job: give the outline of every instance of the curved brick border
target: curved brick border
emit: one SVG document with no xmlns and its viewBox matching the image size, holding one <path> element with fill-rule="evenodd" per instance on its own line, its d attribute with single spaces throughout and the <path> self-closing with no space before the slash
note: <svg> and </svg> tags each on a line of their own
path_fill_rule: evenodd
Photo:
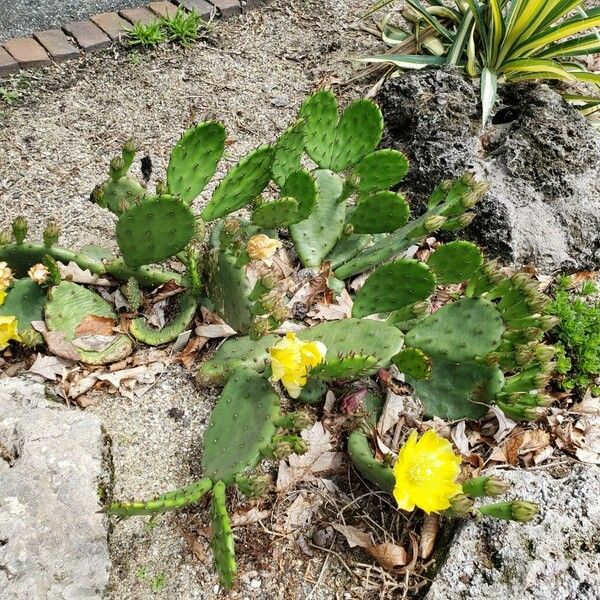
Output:
<svg viewBox="0 0 600 600">
<path fill-rule="evenodd" d="M 187 10 L 195 9 L 205 20 L 224 18 L 245 12 L 263 3 L 265 0 L 164 0 L 150 2 L 147 6 L 94 15 L 88 20 L 71 22 L 61 28 L 36 32 L 30 37 L 22 37 L 9 40 L 0 45 L 0 77 L 28 68 L 39 67 L 78 57 L 81 52 L 89 52 L 104 49 L 125 36 L 124 29 L 138 22 L 147 23 L 154 21 L 160 17 L 174 14 L 179 6 Z"/>
</svg>

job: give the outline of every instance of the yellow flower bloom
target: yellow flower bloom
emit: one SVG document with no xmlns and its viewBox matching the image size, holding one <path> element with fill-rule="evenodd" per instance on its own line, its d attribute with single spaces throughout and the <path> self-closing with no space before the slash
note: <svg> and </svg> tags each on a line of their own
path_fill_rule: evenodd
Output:
<svg viewBox="0 0 600 600">
<path fill-rule="evenodd" d="M 270 238 L 264 234 L 258 234 L 251 237 L 248 241 L 246 249 L 249 257 L 253 260 L 260 260 L 268 266 L 271 266 L 273 262 L 272 257 L 282 245 L 280 241 Z"/>
<path fill-rule="evenodd" d="M 45 265 L 39 263 L 32 266 L 28 271 L 28 275 L 36 284 L 40 285 L 46 282 L 49 275 L 49 271 Z"/>
<path fill-rule="evenodd" d="M 21 341 L 21 339 L 18 334 L 17 321 L 16 317 L 12 316 L 0 316 L 0 351 L 5 349 L 7 347 L 10 340 Z"/>
<path fill-rule="evenodd" d="M 287 333 L 283 339 L 270 349 L 272 376 L 275 381 L 281 380 L 291 398 L 298 398 L 302 388 L 306 384 L 308 371 L 323 361 L 327 350 L 324 344 L 318 341 L 312 342 L 300 341 L 294 333 Z"/>
<path fill-rule="evenodd" d="M 8 267 L 6 262 L 0 262 L 0 290 L 4 291 L 9 287 L 13 280 L 13 274 L 10 268 Z"/>
<path fill-rule="evenodd" d="M 5 290 L 0 290 L 0 306 L 3 304 L 7 295 L 7 292 L 3 291 Z"/>
<path fill-rule="evenodd" d="M 454 453 L 450 442 L 442 438 L 432 430 L 428 430 L 417 440 L 417 431 L 413 431 L 400 451 L 393 468 L 396 481 L 393 493 L 399 508 L 410 512 L 416 507 L 420 508 L 427 513 L 443 511 L 449 507 L 451 498 L 462 491 L 462 486 L 455 481 L 460 473 L 461 458 Z"/>
</svg>

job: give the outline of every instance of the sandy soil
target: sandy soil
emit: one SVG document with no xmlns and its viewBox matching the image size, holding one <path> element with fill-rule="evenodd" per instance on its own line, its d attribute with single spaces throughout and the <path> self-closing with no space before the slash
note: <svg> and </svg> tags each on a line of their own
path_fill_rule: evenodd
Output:
<svg viewBox="0 0 600 600">
<path fill-rule="evenodd" d="M 218 25 L 208 41 L 185 51 L 166 47 L 147 54 L 116 49 L 34 74 L 25 74 L 2 86 L 19 89 L 23 97 L 11 106 L 0 106 L 0 211 L 3 223 L 22 213 L 29 219 L 32 237 L 38 236 L 47 218 L 58 217 L 63 229 L 62 244 L 78 247 L 88 243 L 106 243 L 113 235 L 113 216 L 87 200 L 91 189 L 106 176 L 108 160 L 118 152 L 122 142 L 132 136 L 153 160 L 155 180 L 163 175 L 170 149 L 189 124 L 207 118 L 220 118 L 226 123 L 230 140 L 228 165 L 253 147 L 276 137 L 291 120 L 304 96 L 322 82 L 334 83 L 351 75 L 357 67 L 347 57 L 381 47 L 375 39 L 358 30 L 356 17 L 370 4 L 370 0 L 278 0 L 269 7 Z M 116 396 L 101 396 L 90 410 L 99 415 L 112 440 L 115 497 L 123 498 L 147 496 L 189 483 L 198 473 L 199 445 L 214 398 L 196 389 L 191 372 L 173 366 L 142 399 L 132 401 Z M 112 600 L 217 598 L 220 594 L 207 541 L 200 539 L 191 552 L 185 534 L 205 526 L 206 510 L 163 516 L 151 528 L 141 518 L 115 524 L 109 537 L 114 567 L 108 597 Z M 346 598 L 369 597 L 332 553 L 301 551 L 293 540 L 272 536 L 257 525 L 237 530 L 241 577 L 232 598 Z M 360 96 L 367 84 L 352 86 L 351 96 Z M 336 550 L 346 545 L 337 541 Z"/>
</svg>

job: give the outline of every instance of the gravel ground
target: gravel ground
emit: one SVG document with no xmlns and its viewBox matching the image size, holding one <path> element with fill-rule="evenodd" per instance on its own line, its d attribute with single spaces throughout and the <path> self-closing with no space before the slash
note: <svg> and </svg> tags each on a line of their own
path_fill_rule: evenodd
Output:
<svg viewBox="0 0 600 600">
<path fill-rule="evenodd" d="M 81 20 L 95 14 L 120 9 L 139 6 L 145 3 L 141 0 L 78 0 L 66 2 L 62 0 L 0 0 L 0 42 L 4 41 L 13 37 L 29 35 L 35 31 L 61 26 L 70 21 Z"/>
<path fill-rule="evenodd" d="M 355 66 L 346 57 L 379 47 L 376 40 L 356 29 L 356 18 L 371 0 L 280 0 L 263 9 L 218 25 L 210 40 L 185 51 L 166 47 L 148 54 L 115 50 L 0 83 L 0 88 L 19 90 L 22 98 L 9 106 L 0 104 L 0 210 L 4 224 L 20 213 L 28 216 L 32 238 L 38 236 L 47 218 L 57 217 L 63 226 L 62 244 L 78 247 L 88 243 L 106 243 L 113 235 L 113 217 L 87 200 L 94 185 L 105 178 L 110 157 L 117 153 L 123 141 L 133 136 L 154 162 L 155 178 L 163 176 L 170 149 L 184 129 L 195 121 L 216 117 L 224 120 L 230 136 L 228 165 L 259 143 L 271 140 L 289 124 L 304 96 L 321 82 L 335 83 L 353 73 Z M 100 395 L 98 404 L 88 409 L 101 417 L 113 444 L 114 492 L 119 499 L 146 496 L 187 484 L 196 477 L 201 438 L 214 398 L 196 389 L 191 372 L 172 366 L 143 398 L 133 401 L 113 395 Z M 202 526 L 206 510 L 195 513 L 165 515 L 151 528 L 140 518 L 114 524 L 109 541 L 114 565 L 108 599 L 123 600 L 215 598 L 220 596 L 207 542 L 203 542 L 191 552 L 184 533 Z M 334 556 L 317 552 L 312 559 L 304 555 L 292 541 L 273 537 L 257 526 L 237 529 L 241 579 L 231 597 L 276 599 L 369 597 L 366 593 L 351 594 L 347 575 Z M 354 85 L 351 96 L 359 96 L 367 89 Z"/>
</svg>

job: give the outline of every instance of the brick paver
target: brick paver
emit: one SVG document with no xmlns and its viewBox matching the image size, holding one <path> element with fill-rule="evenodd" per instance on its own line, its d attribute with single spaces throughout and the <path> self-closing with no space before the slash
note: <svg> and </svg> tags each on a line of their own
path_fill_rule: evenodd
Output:
<svg viewBox="0 0 600 600">
<path fill-rule="evenodd" d="M 50 65 L 52 62 L 45 50 L 37 41 L 31 38 L 22 37 L 12 39 L 4 43 L 4 47 L 13 57 L 17 61 L 21 67 L 37 67 Z"/>
<path fill-rule="evenodd" d="M 208 20 L 211 16 L 216 13 L 215 8 L 209 3 L 205 0 L 177 0 L 178 4 L 189 10 L 196 10 L 201 16 L 204 20 Z"/>
<path fill-rule="evenodd" d="M 239 0 L 211 0 L 212 3 L 219 9 L 221 16 L 226 17 L 232 16 L 241 13 L 241 5 Z"/>
<path fill-rule="evenodd" d="M 120 10 L 119 13 L 122 17 L 128 21 L 133 24 L 137 23 L 146 24 L 151 23 L 156 21 L 157 19 L 156 15 L 152 12 L 142 7 L 137 8 Z"/>
<path fill-rule="evenodd" d="M 127 34 L 125 30 L 131 27 L 130 23 L 121 17 L 115 12 L 108 12 L 91 16 L 90 20 L 106 33 L 111 40 L 117 41 Z"/>
<path fill-rule="evenodd" d="M 80 54 L 79 50 L 61 30 L 57 29 L 52 29 L 33 33 L 33 37 L 46 49 L 54 61 L 59 62 L 70 59 L 75 58 Z"/>
<path fill-rule="evenodd" d="M 16 60 L 3 48 L 0 45 L 0 77 L 8 75 L 15 72 L 19 71 L 20 67 Z"/>
<path fill-rule="evenodd" d="M 166 1 L 155 1 L 148 4 L 148 9 L 160 17 L 169 17 L 174 15 L 177 10 L 177 6 L 170 2 Z"/>
<path fill-rule="evenodd" d="M 78 21 L 67 24 L 63 28 L 66 32 L 73 36 L 79 45 L 86 51 L 93 51 L 108 47 L 112 43 L 109 37 L 98 27 L 90 21 Z"/>
</svg>

